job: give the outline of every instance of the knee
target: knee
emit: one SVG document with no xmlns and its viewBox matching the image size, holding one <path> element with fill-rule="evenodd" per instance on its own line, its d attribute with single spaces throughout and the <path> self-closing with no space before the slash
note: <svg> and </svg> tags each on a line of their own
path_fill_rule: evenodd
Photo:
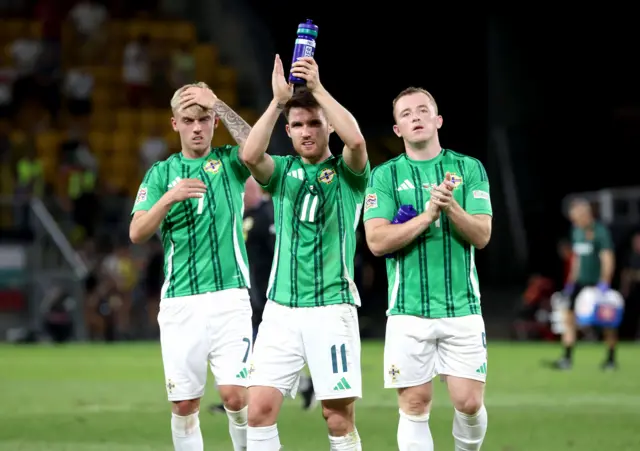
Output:
<svg viewBox="0 0 640 451">
<path fill-rule="evenodd" d="M 477 413 L 483 406 L 483 398 L 482 393 L 471 393 L 459 399 L 454 402 L 454 408 L 458 411 L 467 415 L 473 415 Z"/>
<path fill-rule="evenodd" d="M 354 430 L 354 406 L 355 398 L 348 398 L 346 399 L 322 401 L 322 413 L 331 436 L 338 437 L 343 437 Z"/>
<path fill-rule="evenodd" d="M 245 387 L 237 386 L 219 386 L 219 392 L 222 402 L 227 410 L 235 412 L 239 411 L 244 408 L 247 404 L 247 390 Z"/>
<path fill-rule="evenodd" d="M 194 413 L 199 410 L 200 403 L 200 399 L 191 399 L 193 400 L 173 401 L 172 412 L 177 415 L 185 417 Z"/>
<path fill-rule="evenodd" d="M 399 390 L 399 407 L 405 414 L 419 416 L 428 413 L 430 409 L 432 394 L 431 395 L 430 385 L 426 386 L 404 388 Z"/>
<path fill-rule="evenodd" d="M 249 389 L 248 418 L 248 425 L 251 427 L 263 427 L 270 426 L 276 423 L 279 410 L 283 397 L 282 393 L 277 389 L 269 387 L 253 387 Z"/>
</svg>

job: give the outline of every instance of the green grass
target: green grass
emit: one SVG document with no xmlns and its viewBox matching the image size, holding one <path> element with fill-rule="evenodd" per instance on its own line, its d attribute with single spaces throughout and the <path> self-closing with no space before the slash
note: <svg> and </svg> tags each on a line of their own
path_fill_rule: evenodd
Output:
<svg viewBox="0 0 640 451">
<path fill-rule="evenodd" d="M 23 451 L 97 451 L 172 450 L 169 426 L 170 416 L 164 386 L 159 347 L 156 343 L 139 344 L 0 347 L 0 389 L 2 405 L 0 412 L 0 450 Z M 540 361 L 558 356 L 559 348 L 551 345 L 490 343 L 486 403 L 489 414 L 489 427 L 483 451 L 609 451 L 640 450 L 640 349 L 630 343 L 619 350 L 620 371 L 604 374 L 597 368 L 605 352 L 601 346 L 583 345 L 576 350 L 576 361 L 573 371 L 558 373 L 541 367 Z M 357 423 L 365 451 L 391 451 L 396 449 L 397 410 L 394 391 L 382 389 L 382 343 L 370 342 L 363 345 L 364 398 L 357 405 Z M 327 450 L 328 446 L 325 427 L 319 411 L 303 412 L 298 399 L 285 402 L 278 424 L 284 449 L 294 451 Z M 438 381 L 430 424 L 437 450 L 453 450 L 451 434 L 452 408 L 443 385 Z M 201 412 L 201 420 L 206 450 L 231 450 L 226 417 Z M 211 382 L 204 403 L 218 401 Z"/>
</svg>

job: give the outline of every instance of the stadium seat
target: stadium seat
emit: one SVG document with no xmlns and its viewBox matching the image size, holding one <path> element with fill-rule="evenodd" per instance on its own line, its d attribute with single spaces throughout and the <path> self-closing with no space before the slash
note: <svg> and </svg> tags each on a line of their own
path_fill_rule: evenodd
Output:
<svg viewBox="0 0 640 451">
<path fill-rule="evenodd" d="M 138 110 L 126 109 L 122 109 L 117 111 L 116 116 L 116 125 L 119 130 L 124 131 L 132 131 L 137 129 L 139 125 L 139 120 L 140 116 Z"/>
<path fill-rule="evenodd" d="M 189 22 L 175 22 L 171 24 L 171 35 L 173 40 L 178 43 L 195 44 L 196 40 L 196 31 L 194 25 Z"/>
<path fill-rule="evenodd" d="M 59 132 L 55 131 L 50 131 L 46 132 L 38 133 L 36 137 L 36 147 L 38 156 L 43 157 L 52 156 L 57 156 L 60 144 L 60 136 Z"/>
<path fill-rule="evenodd" d="M 238 97 L 236 89 L 222 88 L 215 87 L 214 91 L 217 97 L 223 101 L 232 108 L 236 108 L 238 101 Z"/>
<path fill-rule="evenodd" d="M 114 154 L 129 153 L 135 152 L 136 156 L 139 151 L 138 142 L 135 135 L 128 131 L 124 131 L 120 130 L 113 134 L 113 146 Z"/>
<path fill-rule="evenodd" d="M 220 125 L 215 131 L 212 143 L 213 146 L 220 146 L 228 144 L 235 144 L 235 141 L 227 130 L 221 123 Z"/>
<path fill-rule="evenodd" d="M 113 145 L 112 134 L 108 132 L 102 131 L 92 131 L 89 135 L 89 143 L 92 151 L 97 157 L 101 159 L 106 158 L 113 152 Z"/>
<path fill-rule="evenodd" d="M 113 105 L 113 95 L 112 91 L 108 88 L 104 87 L 96 87 L 92 94 L 92 98 L 94 111 L 103 109 L 107 109 Z"/>
<path fill-rule="evenodd" d="M 234 68 L 227 66 L 218 66 L 215 71 L 215 85 L 221 87 L 235 90 L 237 87 L 237 72 Z"/>
</svg>

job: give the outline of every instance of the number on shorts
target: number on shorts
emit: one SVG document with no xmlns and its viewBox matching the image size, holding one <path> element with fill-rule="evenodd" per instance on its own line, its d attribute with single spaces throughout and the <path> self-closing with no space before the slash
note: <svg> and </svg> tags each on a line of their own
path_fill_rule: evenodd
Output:
<svg viewBox="0 0 640 451">
<path fill-rule="evenodd" d="M 341 344 L 339 348 L 342 372 L 345 373 L 348 371 L 347 367 L 347 363 L 346 348 L 345 344 Z M 338 357 L 337 353 L 338 349 L 336 345 L 331 346 L 331 354 L 333 373 L 338 373 L 339 371 L 338 361 Z"/>
<path fill-rule="evenodd" d="M 436 228 L 440 228 L 441 226 L 441 222 L 439 218 L 438 216 L 438 218 L 434 223 L 434 224 Z M 430 201 L 427 201 L 425 205 L 424 210 L 427 211 L 429 207 Z"/>
<path fill-rule="evenodd" d="M 482 344 L 485 349 L 487 348 L 486 337 L 486 333 L 484 332 L 482 332 Z"/>
<path fill-rule="evenodd" d="M 246 363 L 248 358 L 251 345 L 251 340 L 248 338 L 246 337 L 241 340 L 244 342 L 246 342 L 247 345 L 246 350 L 244 357 L 242 361 L 244 363 Z"/>
</svg>

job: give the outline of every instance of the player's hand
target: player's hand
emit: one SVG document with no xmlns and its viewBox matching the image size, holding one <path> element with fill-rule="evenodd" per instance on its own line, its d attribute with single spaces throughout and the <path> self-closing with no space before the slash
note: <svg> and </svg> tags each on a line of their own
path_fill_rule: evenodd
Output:
<svg viewBox="0 0 640 451">
<path fill-rule="evenodd" d="M 321 86 L 319 74 L 318 66 L 313 57 L 301 57 L 292 64 L 291 74 L 294 76 L 305 80 L 307 88 L 312 92 Z"/>
<path fill-rule="evenodd" d="M 170 190 L 171 198 L 174 203 L 180 202 L 192 198 L 202 198 L 207 189 L 205 184 L 201 180 L 195 179 L 182 179 Z"/>
<path fill-rule="evenodd" d="M 180 109 L 186 109 L 196 105 L 198 105 L 205 109 L 209 110 L 213 108 L 217 100 L 217 98 L 211 89 L 198 87 L 189 87 L 180 94 Z"/>
<path fill-rule="evenodd" d="M 423 213 L 426 214 L 428 219 L 430 223 L 437 221 L 440 217 L 441 212 L 441 208 L 434 202 L 433 201 L 433 193 L 432 196 L 432 202 L 431 200 L 428 204 L 427 210 Z"/>
<path fill-rule="evenodd" d="M 277 56 L 276 54 L 272 76 L 272 86 L 274 98 L 278 104 L 284 104 L 293 96 L 293 85 L 288 83 L 285 77 L 282 62 L 278 54 Z"/>
<path fill-rule="evenodd" d="M 448 171 L 445 176 L 445 180 L 438 186 L 431 190 L 431 204 L 437 205 L 442 211 L 447 212 L 451 206 L 454 201 L 453 196 L 453 192 L 454 186 L 451 180 L 451 175 Z"/>
</svg>

